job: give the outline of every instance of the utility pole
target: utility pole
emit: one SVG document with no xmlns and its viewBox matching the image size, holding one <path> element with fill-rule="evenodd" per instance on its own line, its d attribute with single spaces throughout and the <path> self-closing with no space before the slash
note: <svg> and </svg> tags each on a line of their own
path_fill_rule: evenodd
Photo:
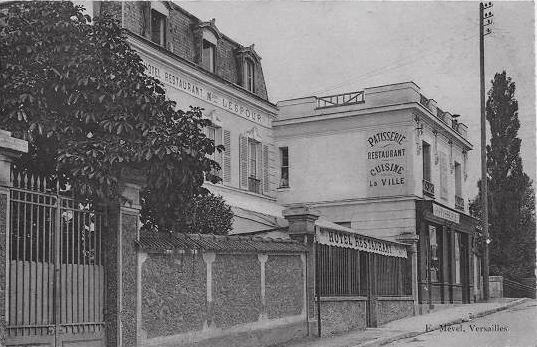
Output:
<svg viewBox="0 0 537 347">
<path fill-rule="evenodd" d="M 485 239 L 483 261 L 483 282 L 484 300 L 489 301 L 489 241 L 488 212 L 488 191 L 487 170 L 486 135 L 485 95 L 484 64 L 484 36 L 491 32 L 490 27 L 484 28 L 492 23 L 492 11 L 484 11 L 492 7 L 491 1 L 485 3 L 480 3 L 479 9 L 480 29 L 480 81 L 481 115 L 481 194 L 482 216 L 482 227 Z"/>
</svg>

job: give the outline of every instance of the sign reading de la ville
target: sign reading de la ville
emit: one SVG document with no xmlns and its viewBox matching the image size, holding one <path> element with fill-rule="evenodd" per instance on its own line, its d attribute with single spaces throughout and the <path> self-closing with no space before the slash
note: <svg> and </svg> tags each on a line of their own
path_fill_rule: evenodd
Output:
<svg viewBox="0 0 537 347">
<path fill-rule="evenodd" d="M 396 128 L 373 132 L 367 136 L 367 174 L 368 196 L 373 197 L 373 196 L 392 195 L 403 193 L 407 183 L 406 169 L 407 163 L 407 146 L 408 140 L 404 131 Z"/>
</svg>

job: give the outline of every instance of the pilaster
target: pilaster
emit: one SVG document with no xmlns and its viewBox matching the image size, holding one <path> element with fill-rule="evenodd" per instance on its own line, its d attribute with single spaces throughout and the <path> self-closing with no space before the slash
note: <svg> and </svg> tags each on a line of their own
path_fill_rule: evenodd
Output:
<svg viewBox="0 0 537 347">
<path fill-rule="evenodd" d="M 21 154 L 28 152 L 28 145 L 27 141 L 22 140 L 11 137 L 11 133 L 0 129 L 0 346 L 4 346 L 6 341 L 6 318 L 8 305 L 7 302 L 7 279 L 9 275 L 8 259 L 7 258 L 9 251 L 9 234 L 8 229 L 10 217 L 10 193 L 9 188 L 12 187 L 11 172 L 12 161 Z"/>
<path fill-rule="evenodd" d="M 315 221 L 321 216 L 319 212 L 307 206 L 302 205 L 291 207 L 283 211 L 283 216 L 289 221 L 289 233 L 290 237 L 306 245 L 309 251 L 305 257 L 305 280 L 306 316 L 308 323 L 308 334 L 312 335 L 318 332 L 312 327 L 317 325 L 317 312 L 315 303 L 316 283 L 316 266 L 315 261 L 316 257 L 315 242 Z"/>
<path fill-rule="evenodd" d="M 214 325 L 213 306 L 213 299 L 212 292 L 213 294 L 212 285 L 213 282 L 212 277 L 212 265 L 215 260 L 216 256 L 215 252 L 204 252 L 202 256 L 204 261 L 206 264 L 206 288 L 207 292 L 206 299 L 206 315 L 203 326 L 203 330 L 208 330 L 214 328 L 215 324 Z"/>
</svg>

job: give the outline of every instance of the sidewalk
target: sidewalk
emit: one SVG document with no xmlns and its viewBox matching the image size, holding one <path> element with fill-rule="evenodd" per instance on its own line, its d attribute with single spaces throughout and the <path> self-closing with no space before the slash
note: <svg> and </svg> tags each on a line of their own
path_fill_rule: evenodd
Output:
<svg viewBox="0 0 537 347">
<path fill-rule="evenodd" d="M 319 338 L 307 338 L 299 341 L 295 341 L 285 344 L 279 344 L 274 346 L 281 347 L 375 347 L 384 345 L 398 340 L 415 336 L 426 333 L 426 325 L 428 325 L 429 331 L 440 329 L 440 325 L 452 325 L 491 314 L 519 304 L 529 299 L 515 299 L 501 298 L 485 303 L 476 303 L 457 306 L 443 309 L 438 311 L 423 315 L 413 316 L 387 323 L 378 328 L 369 328 L 365 330 L 354 331 L 344 334 Z"/>
</svg>

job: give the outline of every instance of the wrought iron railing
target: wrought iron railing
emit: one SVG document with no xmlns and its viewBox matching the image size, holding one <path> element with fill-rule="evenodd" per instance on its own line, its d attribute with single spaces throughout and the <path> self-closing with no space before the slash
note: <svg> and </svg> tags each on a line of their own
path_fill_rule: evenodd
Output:
<svg viewBox="0 0 537 347">
<path fill-rule="evenodd" d="M 455 195 L 455 209 L 462 211 L 464 211 L 464 199 L 462 197 Z"/>
<path fill-rule="evenodd" d="M 427 196 L 435 198 L 434 197 L 434 184 L 425 179 L 424 178 L 422 182 L 423 184 L 423 194 Z"/>
<path fill-rule="evenodd" d="M 317 97 L 317 108 L 323 108 L 341 106 L 356 104 L 363 103 L 365 102 L 363 90 L 358 92 L 353 92 L 333 95 L 321 97 Z"/>
<path fill-rule="evenodd" d="M 254 177 L 248 177 L 248 190 L 259 194 L 261 193 L 260 188 L 260 180 Z"/>
</svg>

